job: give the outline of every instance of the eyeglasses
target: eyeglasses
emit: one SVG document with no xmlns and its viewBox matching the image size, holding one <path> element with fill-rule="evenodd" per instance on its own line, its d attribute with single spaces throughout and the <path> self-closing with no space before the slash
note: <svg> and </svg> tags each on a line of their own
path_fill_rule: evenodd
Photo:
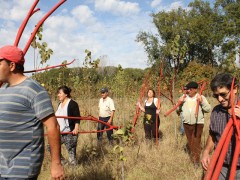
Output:
<svg viewBox="0 0 240 180">
<path fill-rule="evenodd" d="M 218 98 L 220 95 L 222 98 L 226 98 L 230 91 L 226 93 L 213 94 L 214 99 L 215 98 Z"/>
</svg>

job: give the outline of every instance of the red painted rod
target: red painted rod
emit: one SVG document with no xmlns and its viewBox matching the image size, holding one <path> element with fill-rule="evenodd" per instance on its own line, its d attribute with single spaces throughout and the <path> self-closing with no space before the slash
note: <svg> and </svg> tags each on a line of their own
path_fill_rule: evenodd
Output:
<svg viewBox="0 0 240 180">
<path fill-rule="evenodd" d="M 221 171 L 222 167 L 226 154 L 227 153 L 229 144 L 234 131 L 236 138 L 236 145 L 232 162 L 232 163 L 229 180 L 233 180 L 234 178 L 236 173 L 236 169 L 238 161 L 240 150 L 240 143 L 239 130 L 240 124 L 236 117 L 234 110 L 235 106 L 234 98 L 233 94 L 234 84 L 234 79 L 233 79 L 231 87 L 230 96 L 230 101 L 232 114 L 232 118 L 230 118 L 224 130 L 216 148 L 211 159 L 207 172 L 204 178 L 204 180 L 218 179 L 219 175 Z M 238 105 L 240 105 L 240 101 L 238 101 Z"/>
<path fill-rule="evenodd" d="M 23 51 L 24 55 L 25 55 L 29 48 L 31 43 L 32 43 L 33 40 L 37 32 L 40 27 L 49 16 L 61 5 L 65 2 L 67 1 L 65 0 L 60 0 L 59 3 L 54 6 L 43 18 L 39 21 L 31 35 Z"/>
<path fill-rule="evenodd" d="M 184 102 L 179 100 L 178 102 L 174 107 L 164 114 L 165 117 L 169 115 L 170 114 L 180 106 L 180 105 Z M 184 95 L 184 98 L 186 98 L 186 95 Z"/>
<path fill-rule="evenodd" d="M 114 126 L 98 119 L 98 118 L 92 116 L 82 117 L 84 116 L 79 117 L 65 116 L 56 116 L 56 118 L 62 118 L 74 120 L 88 120 L 98 122 L 103 124 L 107 126 L 109 128 L 102 130 L 96 130 L 84 131 L 80 131 L 79 134 L 90 133 L 104 132 L 107 131 L 114 129 L 116 130 L 122 127 L 117 126 Z M 72 134 L 72 132 L 61 132 L 61 134 Z M 45 135 L 47 135 L 46 133 Z"/>
<path fill-rule="evenodd" d="M 44 68 L 34 70 L 24 71 L 24 73 L 28 73 L 37 72 L 45 70 L 52 69 L 59 67 L 66 66 L 72 64 L 75 60 L 75 59 L 70 62 L 65 64 L 63 64 L 53 66 L 51 66 Z"/>
<path fill-rule="evenodd" d="M 212 175 L 214 171 L 216 163 L 218 159 L 219 155 L 221 151 L 226 138 L 231 128 L 232 128 L 233 122 L 232 117 L 228 122 L 225 128 L 219 141 L 213 154 L 211 158 L 211 160 L 206 173 L 204 179 L 205 180 L 211 180 Z"/>
<path fill-rule="evenodd" d="M 34 10 L 39 1 L 40 0 L 35 0 L 35 1 L 29 11 L 27 15 L 21 25 L 18 31 L 14 44 L 14 46 L 18 46 L 20 39 L 25 28 L 30 18 L 33 14 L 39 10 L 40 10 L 39 8 L 35 10 Z"/>
<path fill-rule="evenodd" d="M 195 117 L 198 118 L 199 107 L 200 103 L 200 99 L 197 99 L 197 103 L 195 113 Z M 199 94 L 201 98 L 201 96 L 203 91 L 206 84 L 206 82 L 203 82 L 201 86 Z"/>
</svg>

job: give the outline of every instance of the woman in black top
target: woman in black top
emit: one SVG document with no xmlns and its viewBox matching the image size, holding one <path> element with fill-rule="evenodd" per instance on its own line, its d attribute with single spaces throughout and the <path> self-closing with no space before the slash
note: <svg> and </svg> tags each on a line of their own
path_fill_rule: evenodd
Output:
<svg viewBox="0 0 240 180">
<path fill-rule="evenodd" d="M 148 98 L 147 99 L 144 104 L 144 107 L 141 106 L 139 102 L 139 107 L 144 113 L 144 119 L 143 121 L 145 134 L 145 138 L 148 139 L 156 138 L 156 118 L 158 122 L 158 126 L 157 129 L 159 129 L 160 124 L 160 120 L 159 115 L 160 107 L 158 107 L 158 100 L 159 99 L 155 98 L 155 92 L 153 89 L 149 89 L 147 93 Z M 159 136 L 159 132 L 157 132 L 158 134 L 158 138 Z"/>
<path fill-rule="evenodd" d="M 60 129 L 61 133 L 65 133 L 66 134 L 61 134 L 61 143 L 65 145 L 68 151 L 69 157 L 69 163 L 73 165 L 77 164 L 76 154 L 76 150 L 78 137 L 80 120 L 61 118 L 57 118 L 57 120 L 60 126 Z M 58 88 L 58 93 L 57 95 L 60 101 L 58 108 L 55 114 L 57 116 L 65 116 L 80 117 L 80 113 L 78 103 L 71 99 L 71 89 L 66 86 L 62 86 Z M 62 156 L 62 161 L 65 161 L 63 157 Z"/>
</svg>

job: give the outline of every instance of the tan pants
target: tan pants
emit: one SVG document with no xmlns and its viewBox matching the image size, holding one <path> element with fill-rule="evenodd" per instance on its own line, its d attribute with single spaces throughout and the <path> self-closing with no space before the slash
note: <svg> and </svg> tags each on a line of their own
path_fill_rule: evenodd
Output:
<svg viewBox="0 0 240 180">
<path fill-rule="evenodd" d="M 187 144 L 189 148 L 192 161 L 195 163 L 200 163 L 201 145 L 201 137 L 204 125 L 202 124 L 195 124 L 191 125 L 187 124 L 184 124 L 184 128 L 187 139 Z"/>
</svg>

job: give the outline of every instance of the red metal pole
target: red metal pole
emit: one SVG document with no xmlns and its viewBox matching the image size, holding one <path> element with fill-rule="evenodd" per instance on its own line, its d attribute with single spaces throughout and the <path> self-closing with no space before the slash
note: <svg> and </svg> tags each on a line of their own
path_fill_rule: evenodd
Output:
<svg viewBox="0 0 240 180">
<path fill-rule="evenodd" d="M 31 35 L 24 49 L 23 50 L 24 55 L 25 55 L 29 48 L 31 43 L 32 43 L 33 40 L 37 32 L 40 27 L 49 16 L 61 5 L 67 0 L 60 0 L 62 1 L 58 1 L 60 2 L 54 6 L 43 18 L 39 21 Z"/>
<path fill-rule="evenodd" d="M 34 9 L 38 3 L 39 1 L 40 0 L 35 0 L 34 4 L 33 4 L 24 20 L 21 25 L 18 31 L 14 44 L 14 46 L 18 46 L 20 39 L 25 28 L 30 18 L 33 14 L 39 10 L 40 10 L 39 8 L 35 10 Z"/>
</svg>

